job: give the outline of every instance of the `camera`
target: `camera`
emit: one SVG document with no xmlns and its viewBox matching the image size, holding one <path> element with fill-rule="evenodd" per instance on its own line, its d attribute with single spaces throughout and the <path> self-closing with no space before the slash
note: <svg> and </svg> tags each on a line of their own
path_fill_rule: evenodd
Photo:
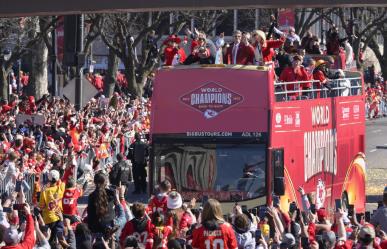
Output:
<svg viewBox="0 0 387 249">
<path fill-rule="evenodd" d="M 206 47 L 202 46 L 198 48 L 198 52 L 201 53 L 205 53 L 206 51 Z"/>
</svg>

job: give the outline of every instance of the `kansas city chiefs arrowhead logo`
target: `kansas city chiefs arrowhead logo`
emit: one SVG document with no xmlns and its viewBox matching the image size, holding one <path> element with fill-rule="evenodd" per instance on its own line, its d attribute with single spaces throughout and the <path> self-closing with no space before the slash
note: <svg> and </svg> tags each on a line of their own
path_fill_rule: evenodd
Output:
<svg viewBox="0 0 387 249">
<path fill-rule="evenodd" d="M 214 82 L 210 82 L 196 89 L 191 92 L 184 95 L 180 98 L 182 102 L 200 112 L 203 113 L 204 117 L 208 119 L 213 118 L 217 116 L 223 111 L 243 101 L 243 97 L 240 95 Z"/>
</svg>

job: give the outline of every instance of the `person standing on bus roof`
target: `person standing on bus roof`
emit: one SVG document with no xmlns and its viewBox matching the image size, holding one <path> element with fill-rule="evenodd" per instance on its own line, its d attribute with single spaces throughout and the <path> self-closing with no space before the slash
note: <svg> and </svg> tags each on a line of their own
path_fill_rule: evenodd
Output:
<svg viewBox="0 0 387 249">
<path fill-rule="evenodd" d="M 307 82 L 306 84 L 305 82 L 300 84 L 295 82 L 304 81 L 306 81 L 311 80 L 310 79 L 307 72 L 304 67 L 301 66 L 302 60 L 302 59 L 299 55 L 295 55 L 292 62 L 292 66 L 288 67 L 285 68 L 282 72 L 279 78 L 280 82 L 293 82 L 291 83 L 286 85 L 286 90 L 289 91 L 296 91 L 301 90 L 300 87 L 305 88 L 309 87 L 310 89 L 310 87 Z M 287 94 L 287 95 L 291 97 L 297 97 L 299 96 L 299 92 L 291 92 Z"/>
<path fill-rule="evenodd" d="M 263 65 L 266 62 L 270 62 L 275 54 L 274 48 L 279 48 L 283 45 L 285 41 L 285 37 L 283 35 L 280 40 L 267 40 L 264 32 L 260 30 L 255 30 L 252 35 L 254 41 L 252 45 L 254 48 L 255 60 L 255 64 L 259 65 Z"/>
<path fill-rule="evenodd" d="M 227 49 L 225 54 L 223 58 L 224 60 L 224 64 L 232 64 L 249 65 L 253 64 L 254 60 L 254 49 L 251 45 L 241 42 L 242 38 L 242 32 L 238 30 L 234 31 L 234 42 L 230 44 L 230 45 Z"/>
<path fill-rule="evenodd" d="M 167 47 L 164 48 L 164 64 L 167 66 L 171 66 L 175 62 L 182 63 L 186 60 L 186 55 L 183 49 L 179 47 L 181 40 L 180 38 L 174 35 L 171 35 L 165 40 L 163 44 Z"/>
<path fill-rule="evenodd" d="M 128 158 L 132 161 L 132 165 L 133 177 L 135 188 L 133 194 L 140 194 L 141 192 L 146 193 L 146 189 L 147 185 L 146 180 L 147 175 L 145 167 L 146 167 L 147 162 L 147 158 L 149 154 L 148 151 L 148 145 L 145 143 L 141 141 L 140 133 L 136 133 L 135 136 L 135 141 L 130 145 L 129 149 Z"/>
<path fill-rule="evenodd" d="M 321 59 L 317 61 L 315 65 L 315 69 L 313 71 L 313 79 L 319 82 L 317 84 L 317 89 L 323 89 L 328 83 L 328 78 L 326 66 L 327 66 L 327 62 Z M 320 92 L 318 92 L 317 95 L 318 99 L 320 96 Z"/>
</svg>

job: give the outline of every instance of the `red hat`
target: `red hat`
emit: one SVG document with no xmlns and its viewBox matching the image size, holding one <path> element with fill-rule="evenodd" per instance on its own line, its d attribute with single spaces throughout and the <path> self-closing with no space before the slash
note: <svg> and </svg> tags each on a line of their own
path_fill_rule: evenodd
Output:
<svg viewBox="0 0 387 249">
<path fill-rule="evenodd" d="M 34 96 L 29 96 L 28 100 L 29 98 L 29 102 L 33 103 L 34 101 L 35 103 L 35 99 Z"/>
<path fill-rule="evenodd" d="M 179 44 L 181 41 L 181 39 L 175 35 L 171 35 L 165 40 L 164 40 L 163 44 L 166 45 L 170 42 L 174 42 Z"/>
<path fill-rule="evenodd" d="M 317 216 L 319 221 L 321 221 L 325 219 L 326 217 L 326 212 L 325 208 L 321 208 L 317 210 Z"/>
</svg>

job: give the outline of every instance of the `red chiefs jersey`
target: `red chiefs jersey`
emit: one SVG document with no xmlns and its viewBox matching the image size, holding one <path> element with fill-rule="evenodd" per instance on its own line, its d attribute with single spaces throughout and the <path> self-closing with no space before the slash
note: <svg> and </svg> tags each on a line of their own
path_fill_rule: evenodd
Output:
<svg viewBox="0 0 387 249">
<path fill-rule="evenodd" d="M 145 228 L 144 231 L 136 231 L 136 228 L 134 223 L 134 219 L 132 220 L 127 222 L 122 230 L 120 237 L 120 243 L 123 248 L 125 244 L 125 240 L 126 240 L 128 236 L 133 236 L 136 238 L 139 245 L 141 247 L 145 246 L 146 249 L 152 249 L 153 245 L 153 241 L 154 233 L 153 235 L 154 230 L 154 226 L 149 219 L 146 221 L 147 223 Z"/>
<path fill-rule="evenodd" d="M 159 227 L 154 227 L 154 229 L 153 234 L 161 239 L 161 243 L 155 248 L 163 249 L 167 249 L 167 244 L 169 235 L 172 233 L 172 227 L 170 226 L 163 226 Z"/>
<path fill-rule="evenodd" d="M 238 247 L 234 232 L 230 224 L 228 223 L 224 223 L 219 225 L 219 229 L 213 230 L 209 230 L 205 229 L 205 227 L 201 225 L 194 230 L 193 232 L 192 247 L 202 249 L 234 249 L 238 248 Z"/>
<path fill-rule="evenodd" d="M 71 188 L 73 189 L 66 189 L 63 196 L 62 203 L 63 210 L 63 214 L 68 215 L 76 215 L 78 214 L 77 205 L 77 201 L 78 199 L 81 195 L 81 191 L 75 188 Z"/>
<path fill-rule="evenodd" d="M 163 196 L 164 197 L 159 198 L 156 196 L 152 197 L 148 204 L 148 212 L 151 213 L 158 211 L 164 214 L 167 212 L 167 195 Z"/>
</svg>

